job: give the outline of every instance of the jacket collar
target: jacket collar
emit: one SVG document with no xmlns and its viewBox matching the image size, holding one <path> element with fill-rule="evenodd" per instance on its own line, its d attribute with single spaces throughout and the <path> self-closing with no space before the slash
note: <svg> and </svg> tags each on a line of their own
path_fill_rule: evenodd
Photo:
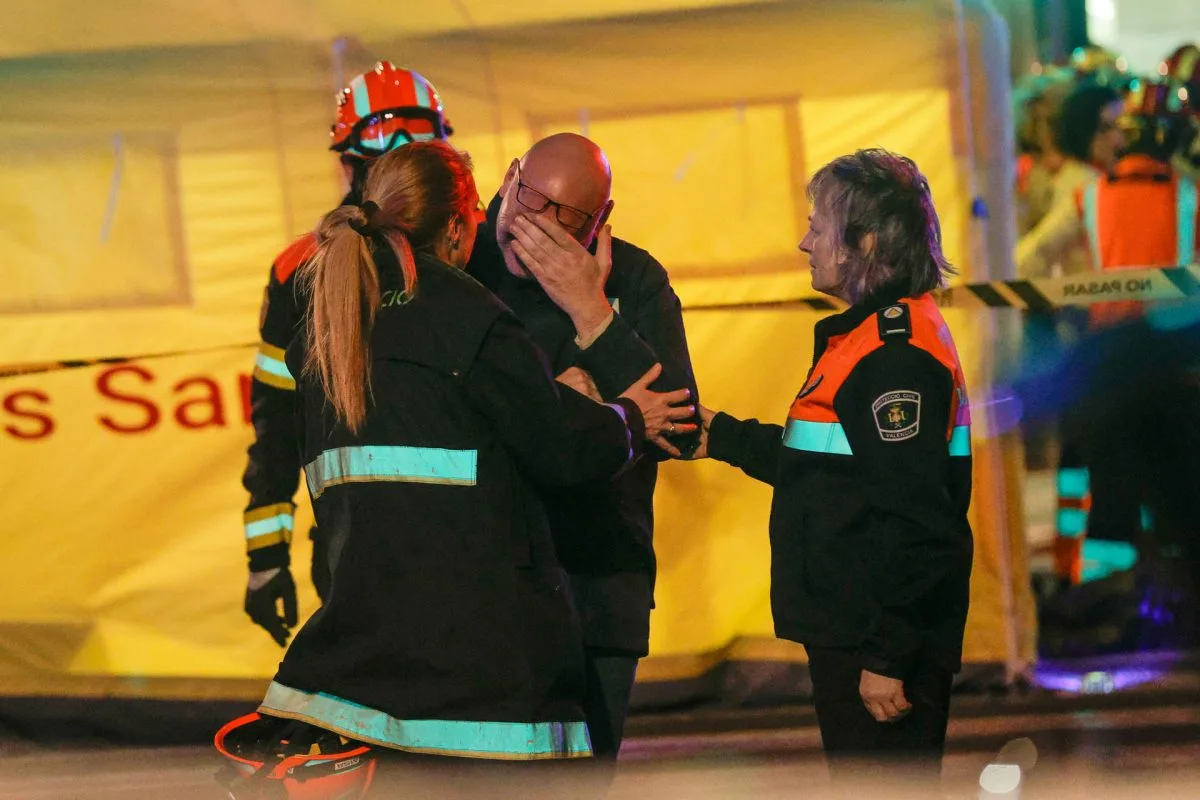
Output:
<svg viewBox="0 0 1200 800">
<path fill-rule="evenodd" d="M 1144 154 L 1129 154 L 1120 159 L 1114 166 L 1109 180 L 1135 179 L 1147 180 L 1169 180 L 1172 175 L 1171 167 Z"/>
<path fill-rule="evenodd" d="M 496 225 L 501 199 L 497 193 L 487 208 L 485 224 L 478 225 L 474 249 L 466 271 L 494 292 L 499 292 L 502 286 L 521 286 L 528 283 L 536 285 L 536 281 L 526 281 L 515 278 L 508 271 L 496 239 Z"/>
<path fill-rule="evenodd" d="M 840 313 L 820 320 L 817 324 L 815 330 L 819 342 L 826 341 L 831 337 L 848 333 L 856 328 L 874 313 L 884 308 L 895 305 L 908 295 L 907 289 L 892 282 L 883 286 Z"/>
</svg>

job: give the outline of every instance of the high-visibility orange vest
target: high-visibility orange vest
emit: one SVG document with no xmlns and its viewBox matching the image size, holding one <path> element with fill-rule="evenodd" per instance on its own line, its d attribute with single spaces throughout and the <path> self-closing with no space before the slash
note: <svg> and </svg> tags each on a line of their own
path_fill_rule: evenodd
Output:
<svg viewBox="0 0 1200 800">
<path fill-rule="evenodd" d="M 1111 174 L 1101 177 L 1085 186 L 1080 192 L 1079 205 L 1095 269 L 1102 270 L 1185 266 L 1194 261 L 1197 243 L 1198 195 L 1196 182 L 1179 177 L 1166 165 L 1140 154 L 1127 156 L 1119 161 Z M 1141 304 L 1133 302 L 1095 304 L 1089 313 L 1093 324 L 1103 325 L 1140 314 Z"/>
</svg>

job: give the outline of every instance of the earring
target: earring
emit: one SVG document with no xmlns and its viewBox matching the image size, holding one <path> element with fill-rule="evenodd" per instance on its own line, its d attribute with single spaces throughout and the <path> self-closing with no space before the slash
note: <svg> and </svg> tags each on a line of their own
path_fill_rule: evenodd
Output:
<svg viewBox="0 0 1200 800">
<path fill-rule="evenodd" d="M 460 239 L 452 239 L 449 244 L 451 250 L 456 252 L 459 248 L 460 244 Z"/>
</svg>

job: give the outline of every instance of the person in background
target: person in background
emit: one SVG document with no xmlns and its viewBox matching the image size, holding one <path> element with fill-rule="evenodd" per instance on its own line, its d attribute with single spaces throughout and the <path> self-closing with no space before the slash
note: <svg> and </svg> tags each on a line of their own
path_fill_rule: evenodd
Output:
<svg viewBox="0 0 1200 800">
<path fill-rule="evenodd" d="M 1200 646 L 1200 491 L 1200 414 L 1200 304 L 1183 301 L 1148 305 L 1143 313 L 1088 330 L 1078 341 L 1043 354 L 1037 363 L 1023 366 L 1011 378 L 1000 376 L 991 402 L 1018 400 L 1022 416 L 1038 422 L 1066 418 L 1070 437 L 1103 447 L 1112 438 L 1118 441 L 1123 472 L 1121 489 L 1143 507 L 1150 528 L 1139 538 L 1136 567 L 1058 594 L 1044 602 L 1039 619 L 1040 646 L 1050 655 L 1072 657 L 1111 652 L 1140 652 L 1159 649 L 1186 650 Z M 1134 504 L 1129 522 L 1135 522 L 1141 509 Z M 1100 494 L 1097 510 L 1112 503 Z"/>
<path fill-rule="evenodd" d="M 1019 236 L 1024 236 L 1035 228 L 1052 208 L 1056 199 L 1064 203 L 1088 173 L 1079 167 L 1090 164 L 1103 170 L 1110 157 L 1100 141 L 1095 151 L 1092 146 L 1097 130 L 1091 112 L 1080 113 L 1080 96 L 1073 100 L 1066 124 L 1069 130 L 1064 134 L 1064 104 L 1068 96 L 1088 87 L 1108 88 L 1122 95 L 1135 77 L 1129 72 L 1124 58 L 1102 47 L 1089 46 L 1074 49 L 1066 66 L 1036 64 L 1034 72 L 1014 89 L 1014 116 L 1018 149 L 1017 195 Z"/>
<path fill-rule="evenodd" d="M 511 164 L 498 193 L 487 209 L 487 235 L 482 234 L 467 270 L 498 296 L 528 328 L 532 339 L 546 354 L 560 380 L 605 401 L 617 397 L 657 362 L 663 374 L 652 386 L 659 391 L 686 390 L 698 401 L 679 301 L 661 264 L 647 251 L 612 235 L 606 223 L 613 209 L 611 168 L 602 148 L 586 138 L 569 132 L 543 138 Z M 588 678 L 586 712 L 596 756 L 615 760 L 619 751 L 639 659 L 647 653 L 656 564 L 653 546 L 653 498 L 660 461 L 696 446 L 697 425 L 678 419 L 631 468 L 616 478 L 543 490 L 561 562 L 565 566 L 582 620 Z"/>
<path fill-rule="evenodd" d="M 1092 269 L 1086 238 L 1078 227 L 1075 206 L 1075 195 L 1084 185 L 1112 168 L 1124 147 L 1124 136 L 1117 122 L 1123 110 L 1121 94 L 1108 85 L 1085 81 L 1076 87 L 1064 100 L 1057 134 L 1058 146 L 1065 158 L 1055 176 L 1053 197 L 1048 211 L 1032 230 L 1019 238 L 1016 254 L 1017 275 L 1025 279 L 1083 272 Z"/>
<path fill-rule="evenodd" d="M 890 773 L 935 790 L 940 773 L 953 676 L 960 668 L 973 554 L 972 534 L 967 516 L 971 492 L 970 412 L 963 373 L 952 338 L 931 294 L 952 271 L 942 252 L 940 226 L 926 179 L 911 160 L 883 150 L 866 150 L 839 158 L 819 169 L 808 186 L 813 210 L 801 248 L 810 258 L 813 289 L 848 303 L 850 308 L 816 323 L 813 364 L 783 426 L 736 418 L 701 407 L 702 439 L 696 454 L 723 461 L 774 487 L 770 526 L 772 553 L 771 603 L 777 636 L 804 644 L 808 654 L 818 724 L 834 780 L 840 784 L 885 763 Z"/>
<path fill-rule="evenodd" d="M 298 330 L 304 314 L 296 288 L 297 269 L 316 251 L 316 230 L 301 236 L 277 256 L 270 270 L 259 321 L 260 343 L 253 372 L 250 397 L 255 440 L 250 447 L 242 483 L 250 495 L 243 519 L 250 572 L 244 602 L 245 613 L 283 647 L 298 619 L 296 587 L 290 569 L 290 544 L 294 530 L 295 495 L 300 477 L 299 443 L 294 410 L 296 381 L 284 361 L 284 353 Z M 337 119 L 331 128 L 331 150 L 337 153 L 348 190 L 342 204 L 359 202 L 369 166 L 377 158 L 413 141 L 446 140 L 453 132 L 435 87 L 419 74 L 382 60 L 371 70 L 354 78 L 337 97 Z M 324 601 L 328 591 L 328 541 L 317 525 L 310 532 L 313 548 L 311 576 L 318 595 Z"/>
<path fill-rule="evenodd" d="M 1197 253 L 1200 205 L 1196 180 L 1176 173 L 1172 162 L 1192 136 L 1193 110 L 1175 83 L 1162 79 L 1135 82 L 1119 122 L 1128 145 L 1109 173 L 1100 176 L 1080 189 L 1076 199 L 1074 223 L 1085 233 L 1094 267 L 1098 271 L 1181 266 L 1194 263 Z M 1136 542 L 1150 525 L 1125 454 L 1138 445 L 1131 440 L 1132 430 L 1118 426 L 1100 436 L 1092 435 L 1079 443 L 1081 462 L 1070 474 L 1060 475 L 1060 491 L 1079 504 L 1061 516 L 1055 548 L 1057 570 L 1063 579 L 1077 584 L 1133 568 L 1139 559 Z M 1143 304 L 1131 301 L 1097 304 L 1088 309 L 1091 327 L 1105 327 L 1143 313 Z"/>
<path fill-rule="evenodd" d="M 240 726 L 261 730 L 258 758 L 346 754 L 364 747 L 401 765 L 435 756 L 528 763 L 586 757 L 592 752 L 582 710 L 584 679 L 580 631 L 535 485 L 567 485 L 610 478 L 631 466 L 647 437 L 654 438 L 692 408 L 675 408 L 688 392 L 654 393 L 646 387 L 658 374 L 652 369 L 612 403 L 600 404 L 555 382 L 523 327 L 490 292 L 462 272 L 475 244 L 477 196 L 468 159 L 445 143 L 430 140 L 392 150 L 372 166 L 359 203 L 343 205 L 326 216 L 317 232 L 317 251 L 299 270 L 307 320 L 285 355 L 290 373 L 298 377 L 303 468 L 318 524 L 330 537 L 330 583 L 325 604 L 299 630 L 255 715 Z"/>
<path fill-rule="evenodd" d="M 1171 80 L 1137 80 L 1126 98 L 1122 116 L 1117 120 L 1127 144 L 1111 169 L 1082 188 L 1075 199 L 1079 222 L 1086 233 L 1094 269 L 1101 271 L 1143 268 L 1183 266 L 1193 263 L 1197 253 L 1197 216 L 1196 179 L 1178 174 L 1174 167 L 1176 156 L 1189 145 L 1194 134 L 1193 121 L 1200 98 L 1192 101 L 1183 86 Z M 1140 304 L 1107 303 L 1091 307 L 1091 324 L 1104 325 L 1141 312 Z"/>
<path fill-rule="evenodd" d="M 1018 236 L 1024 236 L 1035 228 L 1050 210 L 1053 204 L 1058 173 L 1067 160 L 1056 144 L 1063 102 L 1078 80 L 1077 69 L 1038 65 L 1038 72 L 1030 75 L 1014 90 L 1014 115 L 1018 148 L 1016 190 L 1014 194 Z M 1056 344 L 1059 336 L 1060 314 L 1054 311 L 1024 310 L 1022 314 L 1022 333 L 1018 358 L 1022 363 L 1038 352 Z M 1055 430 L 1026 426 L 1024 432 L 1026 466 L 1031 470 L 1045 469 L 1057 464 L 1059 441 Z"/>
<path fill-rule="evenodd" d="M 1054 177 L 1065 159 L 1056 142 L 1056 130 L 1063 100 L 1073 85 L 1073 71 L 1052 66 L 1044 67 L 1039 66 L 1038 72 L 1028 75 L 1014 90 L 1013 103 L 1017 151 L 1016 206 L 1018 235 L 1023 235 L 1034 228 L 1050 209 L 1054 193 Z"/>
<path fill-rule="evenodd" d="M 1093 267 L 1086 234 L 1080 222 L 1077 198 L 1083 187 L 1114 166 L 1125 144 L 1123 132 L 1118 124 L 1123 108 L 1120 93 L 1109 84 L 1085 79 L 1065 98 L 1059 124 L 1058 143 L 1066 158 L 1055 178 L 1055 189 L 1050 209 L 1038 224 L 1019 239 L 1015 258 L 1018 277 L 1026 279 L 1089 272 Z M 1084 462 L 1078 444 L 1060 431 L 1057 459 L 1046 458 L 1048 463 L 1057 463 L 1056 474 L 1057 501 L 1055 559 L 1059 574 L 1073 557 L 1064 547 L 1070 545 L 1080 515 L 1086 512 L 1087 497 Z M 1076 334 L 1087 323 L 1080 315 L 1060 312 L 1056 316 L 1053 336 L 1044 335 L 1026 345 L 1025 357 Z"/>
</svg>

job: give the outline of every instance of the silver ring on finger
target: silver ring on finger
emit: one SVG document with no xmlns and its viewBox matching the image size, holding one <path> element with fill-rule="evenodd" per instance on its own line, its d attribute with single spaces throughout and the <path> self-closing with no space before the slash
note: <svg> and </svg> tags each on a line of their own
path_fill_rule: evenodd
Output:
<svg viewBox="0 0 1200 800">
<path fill-rule="evenodd" d="M 668 429 L 670 434 L 674 435 L 675 431 L 675 423 L 671 422 Z"/>
</svg>

